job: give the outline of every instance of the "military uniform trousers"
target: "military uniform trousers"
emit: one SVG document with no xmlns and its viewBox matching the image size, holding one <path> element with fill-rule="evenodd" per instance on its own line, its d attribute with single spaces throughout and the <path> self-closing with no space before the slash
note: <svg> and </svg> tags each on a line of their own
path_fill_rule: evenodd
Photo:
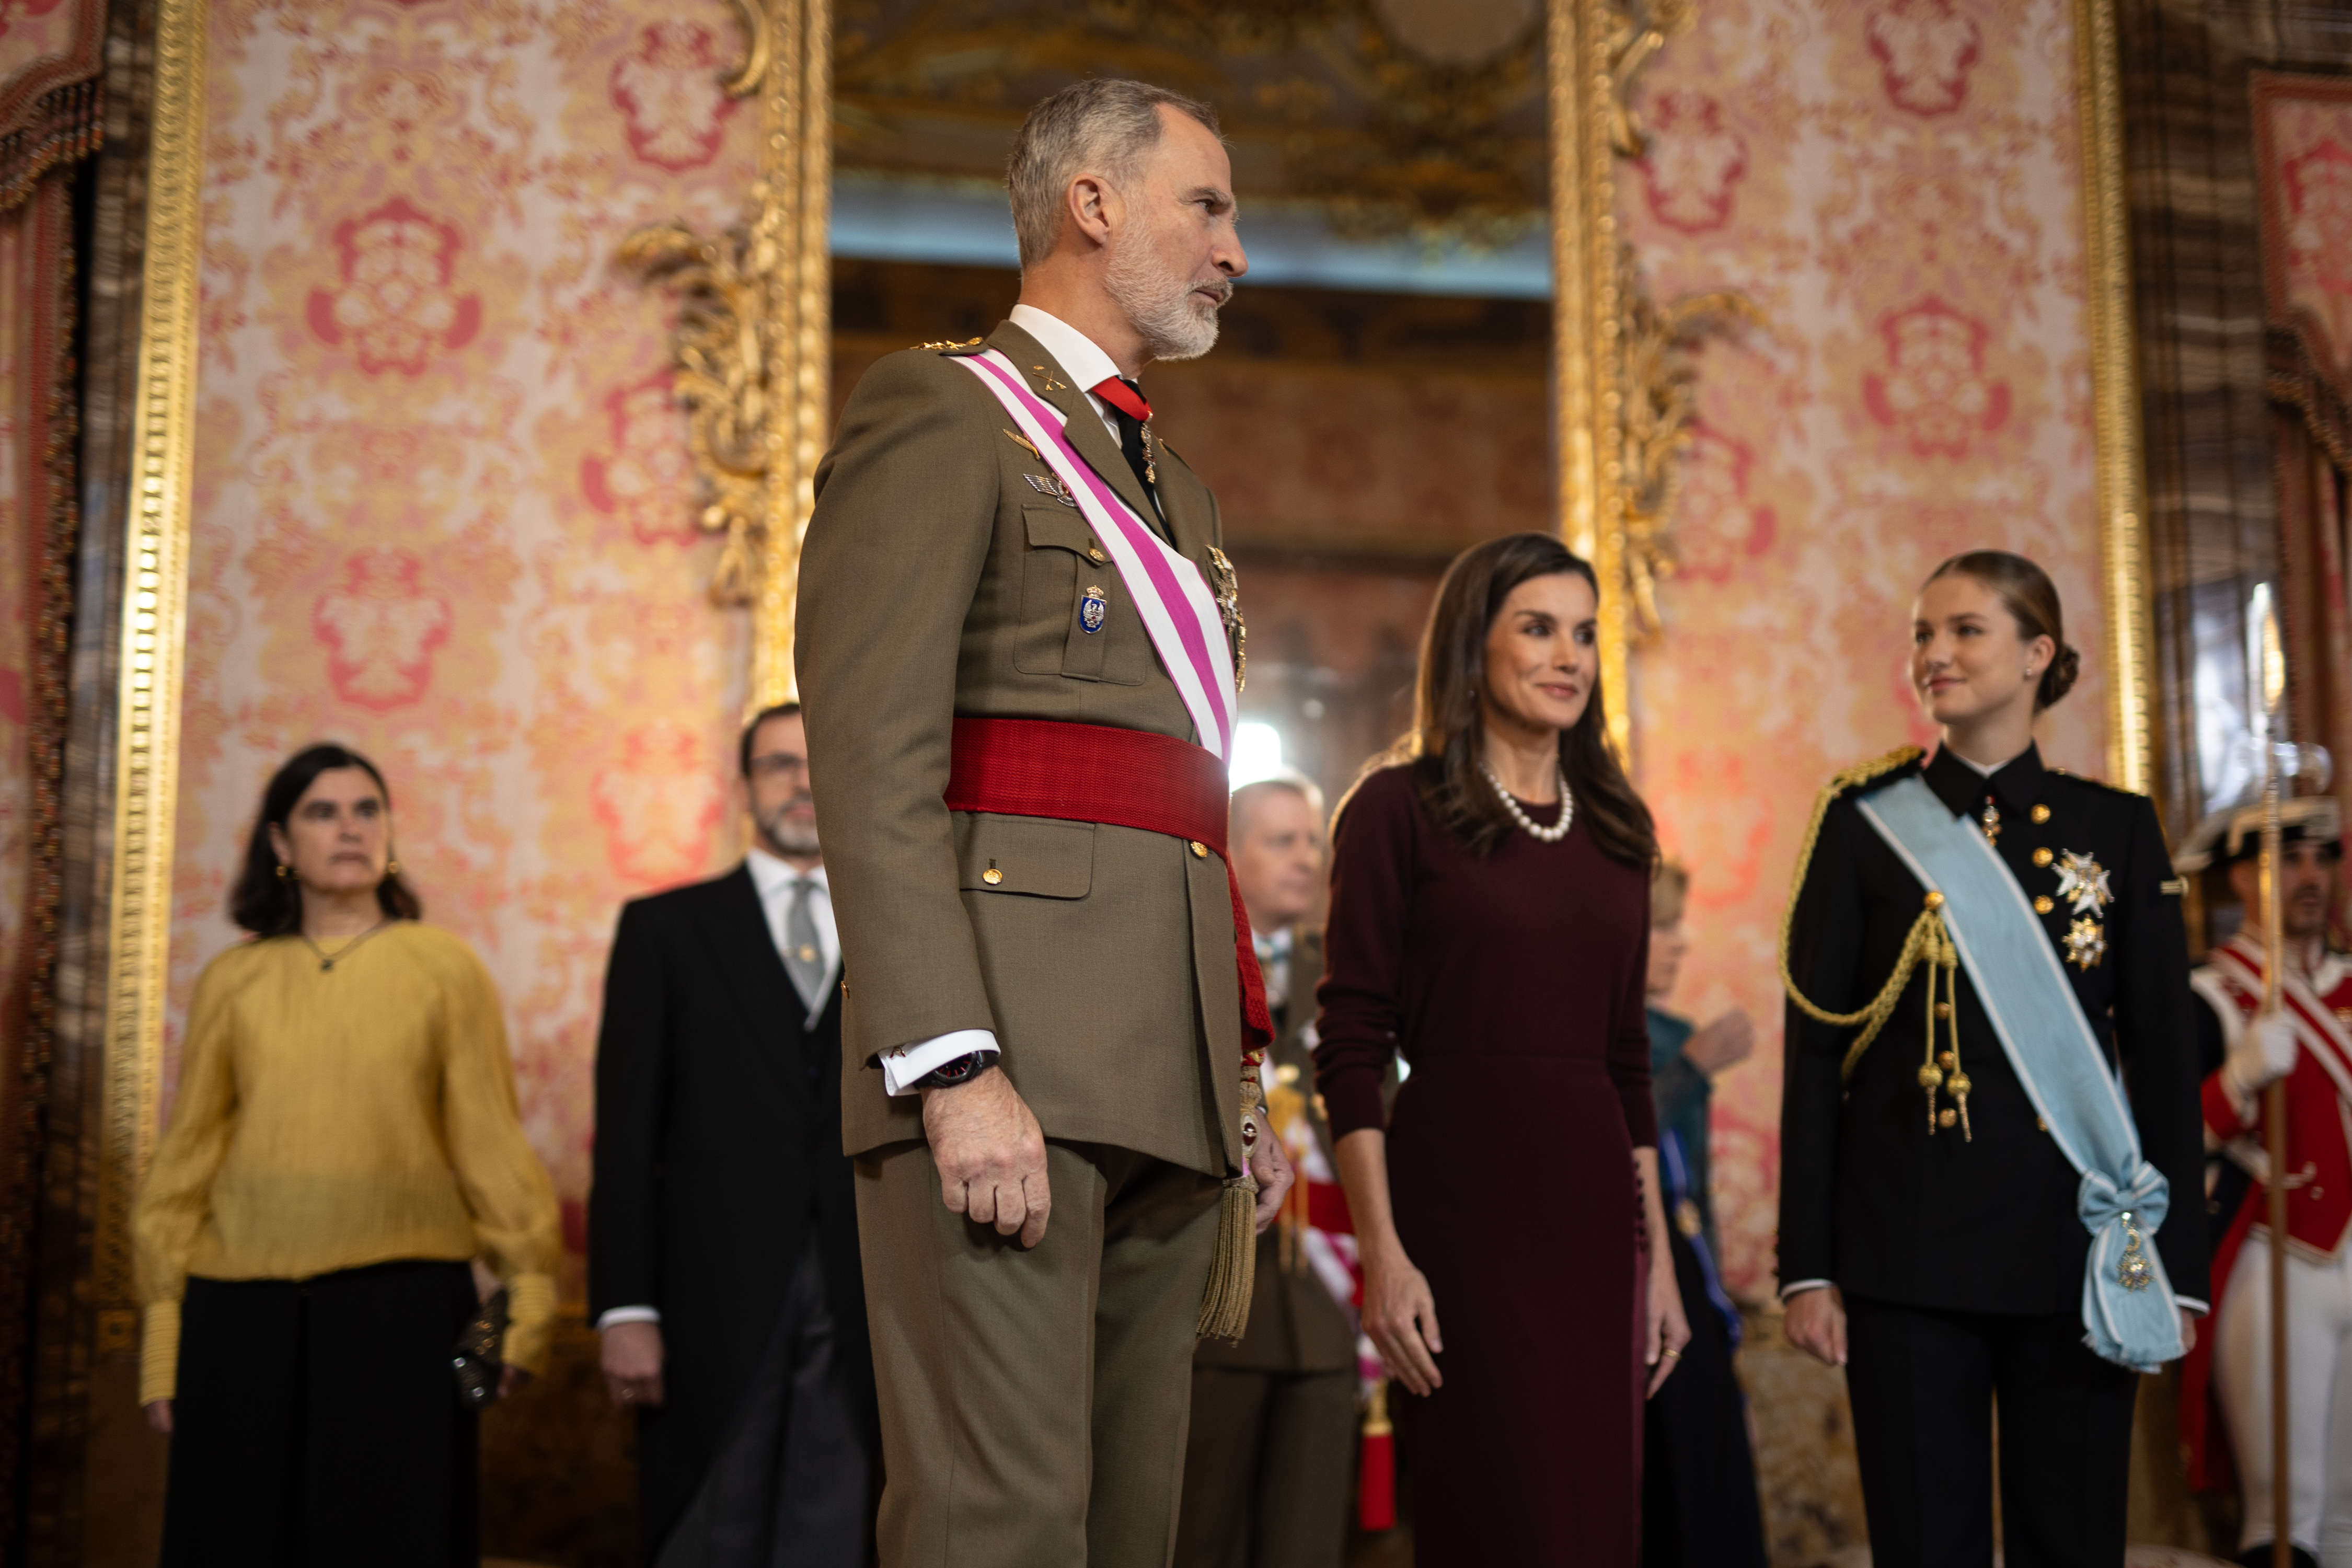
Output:
<svg viewBox="0 0 2352 1568">
<path fill-rule="evenodd" d="M 1033 1250 L 946 1209 L 928 1143 L 886 1144 L 855 1161 L 859 1226 L 882 1423 L 886 1476 L 877 1534 L 884 1568 L 1167 1568 L 1174 1547 L 1198 1314 L 1215 1247 L 1221 1183 L 1209 1175 L 1124 1149 L 1048 1140 L 1045 1163 L 1054 1203 L 1045 1237 Z"/>
<path fill-rule="evenodd" d="M 2009 1568 L 2084 1568 L 2124 1562 L 2130 1433 L 2140 1377 L 2087 1349 L 2079 1310 L 2038 1315 L 1968 1312 L 1898 1305 L 1848 1294 L 1849 1358 L 1846 1372 L 1874 1568 L 1991 1568 L 1994 1401 L 1998 1397 L 2003 1560 Z"/>
<path fill-rule="evenodd" d="M 1347 1513 L 1355 1468 L 1357 1377 L 1353 1324 L 1312 1270 L 1283 1269 L 1276 1228 L 1259 1237 L 1255 1287 L 1248 1331 L 1239 1344 L 1204 1341 L 1193 1360 L 1191 1419 L 1175 1568 L 1341 1568 L 1347 1537 Z"/>
</svg>

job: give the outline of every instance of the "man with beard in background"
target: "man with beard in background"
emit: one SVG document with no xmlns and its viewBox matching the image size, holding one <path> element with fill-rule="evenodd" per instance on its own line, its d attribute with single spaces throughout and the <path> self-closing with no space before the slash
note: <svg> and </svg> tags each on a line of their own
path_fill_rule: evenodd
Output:
<svg viewBox="0 0 2352 1568">
<path fill-rule="evenodd" d="M 885 1566 L 1164 1568 L 1173 1543 L 1195 1338 L 1245 1327 L 1255 1236 L 1280 1212 L 1290 1168 L 1263 1124 L 1254 1059 L 1271 1035 L 1255 962 L 1225 861 L 1227 782 L 1241 639 L 1238 597 L 1211 492 L 1158 436 L 1138 377 L 1146 363 L 1205 353 L 1244 257 L 1235 234 L 1230 164 L 1208 108 L 1141 82 L 1082 80 L 1035 106 L 1016 139 L 1007 181 L 1024 263 L 1020 302 L 989 339 L 885 355 L 861 379 L 821 469 L 801 565 L 796 657 L 845 955 L 844 1122 L 856 1180 L 887 1472 L 878 1534 Z"/>
<path fill-rule="evenodd" d="M 740 738 L 739 795 L 755 831 L 745 862 L 721 878 L 636 900 L 625 907 L 611 958 L 596 1067 L 596 1119 L 588 1252 L 590 1298 L 612 1399 L 637 1414 L 643 1560 L 655 1568 L 866 1568 L 870 1557 L 879 1448 L 849 1164 L 840 1147 L 838 942 L 810 792 L 803 717 L 796 703 L 759 713 Z"/>
</svg>

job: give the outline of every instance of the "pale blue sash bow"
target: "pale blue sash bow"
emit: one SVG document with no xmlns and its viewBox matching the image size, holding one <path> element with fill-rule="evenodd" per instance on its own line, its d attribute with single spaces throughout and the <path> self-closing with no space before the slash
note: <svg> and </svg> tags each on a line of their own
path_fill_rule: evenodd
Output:
<svg viewBox="0 0 2352 1568">
<path fill-rule="evenodd" d="M 1928 890 L 1944 895 L 1943 919 L 2007 1058 L 2062 1152 L 2081 1174 L 2077 1213 L 2092 1237 L 2083 1296 L 2085 1343 L 2105 1359 L 2147 1373 L 2184 1353 L 2176 1303 L 2153 1239 L 2168 1209 L 2168 1181 L 2143 1157 L 2135 1122 L 2052 944 L 2014 878 L 1981 833 L 1953 814 L 1916 774 L 1858 801 L 1859 810 Z"/>
</svg>

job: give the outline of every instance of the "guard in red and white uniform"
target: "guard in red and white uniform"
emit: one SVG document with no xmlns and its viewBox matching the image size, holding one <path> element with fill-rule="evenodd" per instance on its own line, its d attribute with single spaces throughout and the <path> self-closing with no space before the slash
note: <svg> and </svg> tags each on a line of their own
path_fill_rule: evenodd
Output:
<svg viewBox="0 0 2352 1568">
<path fill-rule="evenodd" d="M 2183 1368 L 2181 1426 L 2196 1486 L 2226 1486 L 2233 1457 L 2244 1502 L 2241 1563 L 2268 1564 L 2274 1534 L 2271 1448 L 2270 1247 L 2263 1089 L 2281 1077 L 2286 1080 L 2287 1308 L 2293 1512 L 2289 1529 L 2298 1562 L 2352 1568 L 2352 957 L 2329 950 L 2328 921 L 2338 897 L 2342 825 L 2334 801 L 2316 797 L 2287 803 L 2280 874 L 2286 954 L 2280 1014 L 2258 1018 L 2267 960 L 2257 915 L 2260 810 L 2239 811 L 2228 823 L 2222 850 L 2248 921 L 2192 975 L 2206 1068 L 2201 1104 L 2209 1148 L 2223 1155 L 2210 1188 L 2222 1231 L 2214 1252 L 2215 1317 Z"/>
</svg>

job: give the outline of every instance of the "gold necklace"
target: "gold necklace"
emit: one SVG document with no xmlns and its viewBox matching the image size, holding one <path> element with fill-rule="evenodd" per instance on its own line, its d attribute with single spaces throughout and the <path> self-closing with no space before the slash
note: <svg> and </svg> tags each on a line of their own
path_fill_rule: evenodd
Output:
<svg viewBox="0 0 2352 1568">
<path fill-rule="evenodd" d="M 389 918 L 383 920 L 346 943 L 331 954 L 321 949 L 307 931 L 298 931 L 304 942 L 320 960 L 320 973 L 331 972 L 336 963 L 371 938 L 388 927 L 392 922 Z"/>
</svg>

